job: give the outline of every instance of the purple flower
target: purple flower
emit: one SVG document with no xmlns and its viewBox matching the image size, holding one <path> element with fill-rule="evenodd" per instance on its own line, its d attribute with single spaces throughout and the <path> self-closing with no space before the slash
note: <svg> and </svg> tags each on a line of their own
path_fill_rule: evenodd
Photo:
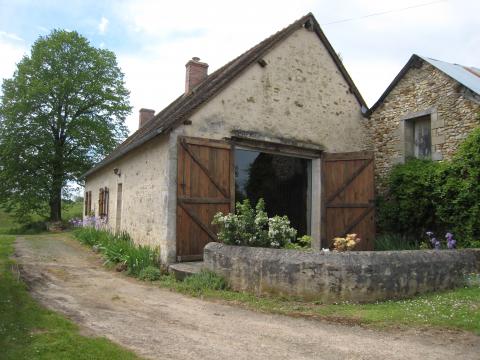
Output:
<svg viewBox="0 0 480 360">
<path fill-rule="evenodd" d="M 434 247 L 436 250 L 440 250 L 441 246 L 441 245 L 440 241 L 439 241 L 435 239 Z"/>
<path fill-rule="evenodd" d="M 446 237 L 448 241 L 449 240 L 453 239 L 453 234 L 449 232 L 447 232 L 445 236 L 445 239 Z"/>
<path fill-rule="evenodd" d="M 431 237 L 435 234 L 431 231 L 427 231 L 426 234 L 427 236 Z"/>
<path fill-rule="evenodd" d="M 455 249 L 456 247 L 456 240 L 452 238 L 447 241 L 447 245 L 448 249 Z"/>
<path fill-rule="evenodd" d="M 433 236 L 430 240 L 430 241 L 432 245 L 432 246 L 436 244 L 438 242 L 440 242 L 434 237 Z"/>
</svg>

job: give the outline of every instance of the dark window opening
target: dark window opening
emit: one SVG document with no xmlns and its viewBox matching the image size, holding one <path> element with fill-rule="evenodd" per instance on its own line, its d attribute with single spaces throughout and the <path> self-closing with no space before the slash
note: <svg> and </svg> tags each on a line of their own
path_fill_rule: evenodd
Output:
<svg viewBox="0 0 480 360">
<path fill-rule="evenodd" d="M 407 120 L 405 124 L 406 157 L 413 157 L 421 159 L 431 159 L 431 122 L 430 115 L 420 117 Z"/>
<path fill-rule="evenodd" d="M 235 149 L 235 198 L 237 202 L 248 198 L 253 206 L 257 203 L 258 199 L 263 198 L 266 204 L 266 210 L 269 217 L 277 215 L 287 215 L 292 225 L 298 232 L 299 237 L 310 233 L 310 223 L 309 218 L 310 206 L 311 160 L 307 159 L 248 150 Z"/>
</svg>

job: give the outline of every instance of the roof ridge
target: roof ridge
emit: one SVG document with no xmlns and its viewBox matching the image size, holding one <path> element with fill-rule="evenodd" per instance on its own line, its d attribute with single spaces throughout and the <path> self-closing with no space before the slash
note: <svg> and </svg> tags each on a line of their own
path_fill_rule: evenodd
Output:
<svg viewBox="0 0 480 360">
<path fill-rule="evenodd" d="M 323 33 L 313 14 L 310 12 L 289 25 L 271 35 L 247 50 L 209 75 L 188 94 L 183 94 L 153 117 L 148 123 L 136 131 L 100 162 L 81 177 L 87 176 L 157 135 L 174 127 L 205 102 L 214 96 L 249 66 L 260 59 L 264 54 L 281 41 L 303 26 L 307 27 L 307 21 L 311 21 L 309 29 L 315 32 L 337 66 L 361 106 L 366 108 L 366 104 L 335 51 Z"/>
</svg>

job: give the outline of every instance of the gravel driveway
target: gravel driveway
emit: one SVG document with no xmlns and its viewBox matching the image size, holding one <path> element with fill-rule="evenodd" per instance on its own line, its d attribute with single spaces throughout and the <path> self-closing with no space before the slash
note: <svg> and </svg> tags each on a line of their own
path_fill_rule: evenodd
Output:
<svg viewBox="0 0 480 360">
<path fill-rule="evenodd" d="M 64 234 L 17 237 L 16 246 L 17 262 L 21 265 L 22 275 L 30 286 L 33 296 L 46 306 L 64 314 L 80 325 L 84 333 L 105 337 L 134 351 L 145 358 L 158 359 L 394 359 L 480 359 L 480 337 L 471 334 L 451 332 L 388 331 L 382 332 L 354 326 L 338 325 L 312 320 L 260 313 L 218 303 L 192 298 L 131 279 L 121 274 L 104 269 L 98 256 Z"/>
</svg>

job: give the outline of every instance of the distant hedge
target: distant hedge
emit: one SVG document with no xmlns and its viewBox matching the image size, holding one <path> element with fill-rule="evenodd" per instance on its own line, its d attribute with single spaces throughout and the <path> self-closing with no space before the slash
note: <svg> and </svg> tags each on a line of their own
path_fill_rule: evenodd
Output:
<svg viewBox="0 0 480 360">
<path fill-rule="evenodd" d="M 401 234 L 408 238 L 420 239 L 424 237 L 425 231 L 429 230 L 439 233 L 447 231 L 453 232 L 461 247 L 480 246 L 480 128 L 476 128 L 460 146 L 456 154 L 451 161 L 438 162 L 414 159 L 394 167 L 386 180 L 387 195 L 378 199 L 377 219 L 379 230 L 385 233 Z"/>
</svg>

